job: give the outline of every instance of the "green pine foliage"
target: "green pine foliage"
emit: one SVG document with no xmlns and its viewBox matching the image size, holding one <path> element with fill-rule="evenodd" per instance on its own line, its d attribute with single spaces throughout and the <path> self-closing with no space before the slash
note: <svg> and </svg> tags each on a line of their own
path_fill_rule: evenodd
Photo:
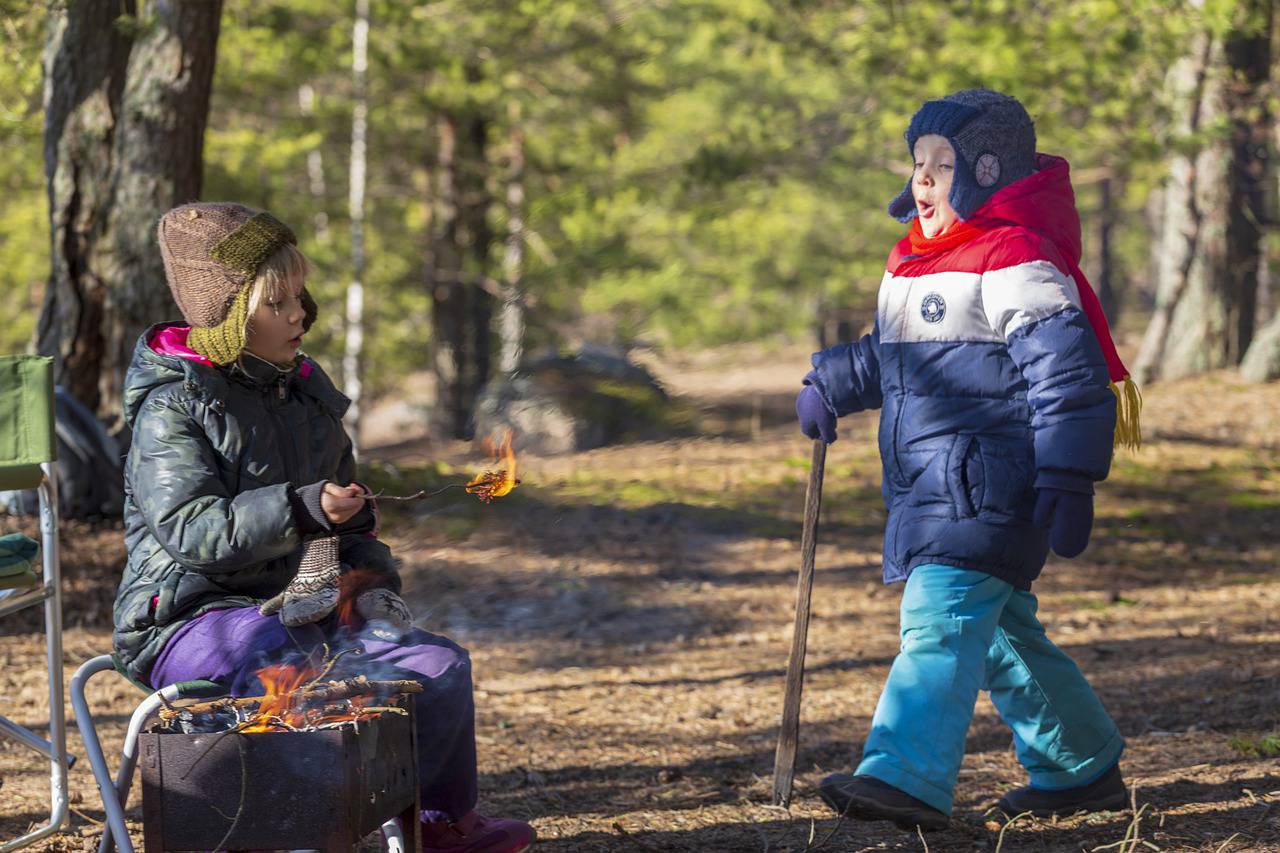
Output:
<svg viewBox="0 0 1280 853">
<path fill-rule="evenodd" d="M 1171 106 L 1162 97 L 1164 76 L 1196 27 L 1212 27 L 1222 8 L 1163 0 L 1017 3 L 922 0 L 848 4 L 735 0 L 596 3 L 585 0 L 438 0 L 427 5 L 373 0 L 370 48 L 367 255 L 368 368 L 374 393 L 392 388 L 402 372 L 425 365 L 428 297 L 423 284 L 437 117 L 442 109 L 487 117 L 488 183 L 494 199 L 492 277 L 497 279 L 507 216 L 501 204 L 513 123 L 524 130 L 528 241 L 524 285 L 533 298 L 529 347 L 550 347 L 575 337 L 684 346 L 809 332 L 821 307 L 866 304 L 874 298 L 888 249 L 904 230 L 883 212 L 910 172 L 901 132 L 920 102 L 964 86 L 987 85 L 1018 96 L 1037 120 L 1041 149 L 1069 157 L 1089 230 L 1100 176 L 1111 176 L 1118 203 L 1116 279 L 1133 290 L 1149 276 L 1149 239 L 1141 212 L 1172 144 Z M 350 8 L 316 0 L 226 3 L 205 152 L 205 196 L 264 206 L 292 225 L 313 265 L 321 318 L 307 347 L 335 368 L 342 341 L 343 295 L 349 278 Z M 0 298 L 19 310 L 0 330 L 5 349 L 21 348 L 33 330 L 48 260 L 39 107 L 42 9 L 0 0 L 5 60 L 0 66 L 0 187 Z M 324 186 L 314 187 L 307 161 L 319 152 Z M 298 92 L 306 85 L 315 93 L 311 111 L 304 114 Z"/>
<path fill-rule="evenodd" d="M 5 154 L 0 159 L 0 304 L 4 304 L 4 322 L 0 322 L 0 353 L 25 352 L 33 335 L 48 271 L 47 199 L 44 184 L 42 142 L 42 79 L 40 52 L 43 35 L 43 8 L 30 8 L 19 0 L 0 0 L 0 150 Z"/>
</svg>

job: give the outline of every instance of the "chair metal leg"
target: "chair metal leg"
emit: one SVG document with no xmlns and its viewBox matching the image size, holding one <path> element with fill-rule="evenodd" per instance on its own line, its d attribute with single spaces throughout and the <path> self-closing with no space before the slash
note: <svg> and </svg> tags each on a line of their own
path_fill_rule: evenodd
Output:
<svg viewBox="0 0 1280 853">
<path fill-rule="evenodd" d="M 10 853 L 56 832 L 66 823 L 69 811 L 66 748 L 66 731 L 62 669 L 62 621 L 58 532 L 56 471 L 52 463 L 43 463 L 44 477 L 39 489 L 44 585 L 50 591 L 45 598 L 45 618 L 47 665 L 49 686 L 50 778 L 51 804 L 49 821 L 31 832 L 0 846 L 0 853 Z"/>
<path fill-rule="evenodd" d="M 110 655 L 100 655 L 85 662 L 75 673 L 71 682 L 71 701 L 76 721 L 85 745 L 87 754 L 106 814 L 105 836 L 108 829 L 114 838 L 121 853 L 133 853 L 133 849 L 126 827 L 124 810 L 106 762 L 95 726 L 85 698 L 85 687 L 88 679 L 99 672 L 115 669 Z"/>
<path fill-rule="evenodd" d="M 385 850 L 389 853 L 406 853 L 404 837 L 397 819 L 393 818 L 382 825 L 381 829 L 385 844 Z"/>
<path fill-rule="evenodd" d="M 170 685 L 151 694 L 138 705 L 131 717 L 122 750 L 121 761 L 114 784 L 117 800 L 122 811 L 127 808 L 128 799 L 137 762 L 137 746 L 140 733 L 151 717 L 166 703 L 182 697 L 178 685 Z M 98 849 L 100 853 L 109 853 L 113 846 L 113 834 L 111 826 L 107 824 L 104 828 Z M 119 845 L 122 852 L 129 848 Z"/>
<path fill-rule="evenodd" d="M 21 725 L 16 723 L 4 716 L 0 716 L 0 735 L 16 741 L 30 748 L 48 760 L 53 761 L 56 753 L 53 744 Z"/>
</svg>

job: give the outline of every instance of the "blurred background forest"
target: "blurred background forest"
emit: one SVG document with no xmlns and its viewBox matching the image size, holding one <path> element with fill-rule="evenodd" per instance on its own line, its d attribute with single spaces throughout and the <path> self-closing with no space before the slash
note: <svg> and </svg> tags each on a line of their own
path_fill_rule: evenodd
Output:
<svg viewBox="0 0 1280 853">
<path fill-rule="evenodd" d="M 187 200 L 234 200 L 270 210 L 297 231 L 321 313 L 303 346 L 357 402 L 349 416 L 362 435 L 361 478 L 393 495 L 462 482 L 475 471 L 476 437 L 517 427 L 522 488 L 490 507 L 469 498 L 389 505 L 383 534 L 402 562 L 405 596 L 421 625 L 470 646 L 476 666 L 481 783 L 488 810 L 535 820 L 545 851 L 682 850 L 919 850 L 924 842 L 882 826 L 831 819 L 813 790 L 861 742 L 897 644 L 897 598 L 880 585 L 884 516 L 873 412 L 845 418 L 828 460 L 795 809 L 774 809 L 769 786 L 793 607 L 809 444 L 795 427 L 793 401 L 810 352 L 869 326 L 887 252 L 905 230 L 885 209 L 911 172 L 902 132 L 921 102 L 980 85 L 1016 95 L 1035 119 L 1041 150 L 1069 159 L 1084 229 L 1084 264 L 1147 400 L 1143 449 L 1119 455 L 1098 500 L 1094 542 L 1080 559 L 1053 561 L 1042 582 L 1045 621 L 1087 671 L 1129 743 L 1125 764 L 1138 812 L 1046 821 L 991 820 L 992 795 L 1025 780 L 993 707 L 980 705 L 959 785 L 957 820 L 925 849 L 1081 851 L 1145 848 L 1213 853 L 1280 850 L 1280 261 L 1276 0 L 468 0 L 0 0 L 0 351 L 53 354 L 60 384 L 115 430 L 125 365 L 143 328 L 176 318 L 153 233 L 161 213 Z M 124 556 L 118 445 L 102 441 L 98 468 L 63 452 L 58 481 L 65 519 L 66 672 L 111 646 L 111 605 Z M 26 726 L 46 724 L 41 636 L 21 621 L 0 638 L 0 696 Z M 40 816 L 49 777 L 32 752 L 0 746 L 0 839 L 20 835 Z M 72 769 L 74 825 L 40 850 L 95 850 L 103 814 L 86 761 Z M 101 691 L 108 751 L 116 749 L 138 694 L 123 681 Z"/>
<path fill-rule="evenodd" d="M 323 313 L 306 344 L 354 395 L 386 397 L 414 370 L 436 372 L 436 430 L 464 438 L 479 387 L 531 356 L 595 346 L 685 348 L 781 337 L 829 342 L 869 320 L 885 255 L 903 229 L 883 211 L 910 171 L 902 131 L 921 101 L 980 84 L 1021 98 L 1036 121 L 1041 148 L 1070 160 L 1085 230 L 1085 266 L 1115 324 L 1145 340 L 1134 371 L 1145 381 L 1250 362 L 1253 379 L 1280 373 L 1271 268 L 1276 259 L 1274 4 L 1260 0 L 1035 2 L 912 0 L 864 3 L 647 0 L 525 0 L 501 2 L 110 0 L 69 4 L 0 0 L 3 60 L 0 64 L 0 297 L 10 311 L 0 330 L 0 350 L 36 349 L 59 356 L 62 383 L 108 420 L 118 406 L 118 377 L 140 329 L 174 316 L 152 237 L 154 220 L 170 205 L 197 198 L 235 200 L 271 210 L 298 231 Z"/>
</svg>

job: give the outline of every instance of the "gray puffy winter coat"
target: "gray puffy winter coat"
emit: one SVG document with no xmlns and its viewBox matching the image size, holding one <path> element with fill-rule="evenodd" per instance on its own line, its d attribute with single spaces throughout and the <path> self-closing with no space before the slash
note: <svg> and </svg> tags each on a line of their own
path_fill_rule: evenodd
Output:
<svg viewBox="0 0 1280 853">
<path fill-rule="evenodd" d="M 281 591 L 296 572 L 296 559 L 303 537 L 319 531 L 298 490 L 327 479 L 345 485 L 356 475 L 351 443 L 340 422 L 349 402 L 315 363 L 304 357 L 293 371 L 282 375 L 269 365 L 249 366 L 216 367 L 185 347 L 186 326 L 162 324 L 150 329 L 138 341 L 125 382 L 125 417 L 134 434 L 125 467 L 125 520 L 128 560 L 114 606 L 114 647 L 117 666 L 132 679 L 143 683 L 166 642 L 190 619 L 212 609 L 255 605 Z M 341 526 L 343 562 L 395 573 L 389 549 L 372 535 L 377 522 L 372 505 Z"/>
</svg>

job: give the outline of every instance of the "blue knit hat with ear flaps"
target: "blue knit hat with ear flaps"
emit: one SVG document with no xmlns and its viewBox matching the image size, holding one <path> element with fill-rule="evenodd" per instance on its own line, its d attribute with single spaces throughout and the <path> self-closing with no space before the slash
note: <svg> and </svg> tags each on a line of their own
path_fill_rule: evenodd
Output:
<svg viewBox="0 0 1280 853">
<path fill-rule="evenodd" d="M 948 201 L 961 219 L 966 219 L 997 191 L 1035 172 L 1036 137 L 1033 123 L 1023 106 L 1015 98 L 987 89 L 961 90 L 940 100 L 926 102 L 913 117 L 905 134 L 909 156 L 914 156 L 915 143 L 922 135 L 935 134 L 946 137 L 957 157 Z M 903 223 L 918 215 L 909 177 L 905 189 L 889 204 L 888 213 Z"/>
</svg>

